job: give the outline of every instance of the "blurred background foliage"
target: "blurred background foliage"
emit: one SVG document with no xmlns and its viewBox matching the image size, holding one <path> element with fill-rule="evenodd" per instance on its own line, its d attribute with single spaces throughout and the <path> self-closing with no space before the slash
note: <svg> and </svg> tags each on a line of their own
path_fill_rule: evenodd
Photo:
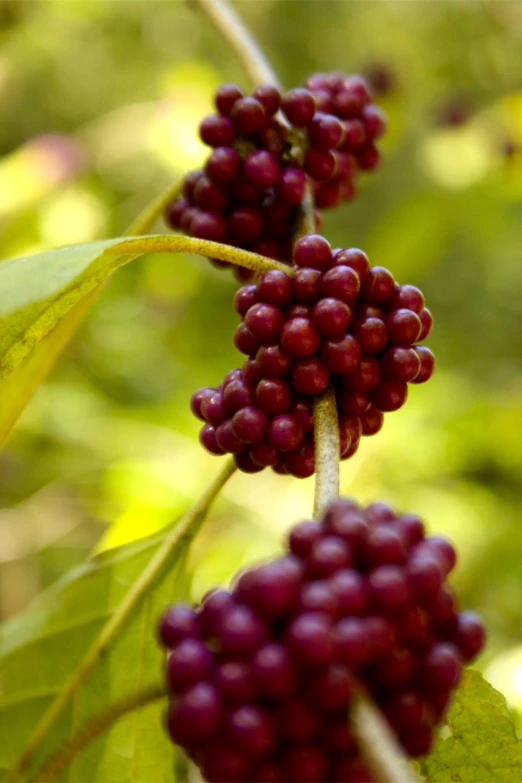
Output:
<svg viewBox="0 0 522 783">
<path fill-rule="evenodd" d="M 287 86 L 299 84 L 312 71 L 337 69 L 367 74 L 390 121 L 381 170 L 363 180 L 357 200 L 325 216 L 325 233 L 334 245 L 364 247 L 373 263 L 388 266 L 400 281 L 421 286 L 437 322 L 429 344 L 437 354 L 438 370 L 429 385 L 412 388 L 407 406 L 387 417 L 382 433 L 364 442 L 357 456 L 342 466 L 342 491 L 362 501 L 381 498 L 424 515 L 431 530 L 449 535 L 458 545 L 461 564 L 454 579 L 464 605 L 484 613 L 491 639 L 480 664 L 492 682 L 522 711 L 522 328 L 522 3 L 497 0 L 419 2 L 331 0 L 236 2 Z M 183 511 L 219 469 L 219 460 L 203 453 L 197 442 L 198 424 L 187 410 L 190 393 L 200 385 L 215 384 L 242 360 L 232 346 L 234 279 L 201 259 L 155 255 L 132 263 L 108 283 L 66 354 L 29 404 L 0 457 L 0 613 L 7 618 L 22 609 L 38 592 L 91 553 L 158 531 Z M 61 245 L 120 235 L 137 212 L 166 185 L 201 163 L 205 152 L 197 137 L 197 120 L 211 109 L 212 90 L 225 79 L 249 87 L 233 54 L 200 14 L 180 0 L 39 0 L 0 1 L 0 252 L 3 259 Z M 189 571 L 194 599 L 215 583 L 226 581 L 239 566 L 276 552 L 286 527 L 311 513 L 313 480 L 295 481 L 266 471 L 256 476 L 236 475 L 225 490 L 192 554 Z"/>
</svg>

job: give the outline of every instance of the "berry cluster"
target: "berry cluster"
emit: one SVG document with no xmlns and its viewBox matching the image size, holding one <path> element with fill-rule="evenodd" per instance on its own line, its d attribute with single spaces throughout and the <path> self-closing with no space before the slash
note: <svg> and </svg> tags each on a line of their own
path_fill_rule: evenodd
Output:
<svg viewBox="0 0 522 783">
<path fill-rule="evenodd" d="M 333 207 L 345 200 L 351 199 L 355 192 L 353 180 L 357 170 L 373 170 L 379 163 L 380 157 L 375 141 L 382 136 L 386 128 L 384 116 L 380 109 L 371 102 L 371 97 L 366 81 L 358 76 L 345 77 L 341 74 L 335 72 L 326 74 L 313 74 L 304 83 L 313 97 L 317 109 L 312 121 L 307 129 L 308 147 L 305 158 L 305 171 L 312 177 L 315 205 L 319 208 Z"/>
<path fill-rule="evenodd" d="M 313 398 L 325 390 L 332 379 L 335 386 L 339 415 L 341 459 L 347 459 L 357 451 L 361 435 L 373 435 L 381 429 L 384 412 L 398 410 L 407 399 L 407 383 L 423 383 L 433 375 L 434 357 L 428 348 L 414 344 L 429 334 L 433 320 L 420 291 L 411 285 L 398 285 L 389 271 L 379 266 L 370 267 L 366 254 L 357 249 L 331 249 L 329 243 L 319 235 L 306 235 L 297 241 L 294 248 L 294 277 L 273 269 L 237 291 L 233 303 L 242 320 L 235 332 L 235 346 L 248 357 L 242 368 L 229 372 L 220 387 L 199 389 L 192 397 L 192 411 L 205 423 L 199 436 L 204 447 L 213 454 L 233 453 L 240 469 L 253 473 L 271 465 L 276 471 L 306 478 L 314 473 Z"/>
<path fill-rule="evenodd" d="M 193 171 L 185 177 L 182 196 L 169 205 L 165 214 L 169 225 L 198 238 L 211 240 L 251 250 L 267 257 L 290 262 L 292 255 L 292 241 L 309 174 L 318 208 L 331 206 L 354 195 L 353 179 L 357 169 L 371 169 L 378 163 L 378 153 L 372 141 L 384 132 L 384 120 L 378 109 L 373 105 L 366 85 L 360 77 L 345 78 L 338 74 L 312 76 L 308 81 L 310 89 L 296 88 L 283 95 L 273 86 L 261 85 L 247 98 L 236 85 L 224 84 L 218 90 L 215 97 L 217 113 L 204 118 L 200 125 L 200 136 L 204 143 L 213 148 L 203 170 Z M 241 279 L 250 279 L 252 272 L 242 269 L 236 271 Z M 287 120 L 285 124 L 275 116 L 280 110 Z"/>
<path fill-rule="evenodd" d="M 484 646 L 485 632 L 479 620 L 471 613 L 458 613 L 446 579 L 457 559 L 451 543 L 441 537 L 425 537 L 423 522 L 413 514 L 397 515 L 387 504 L 375 503 L 362 509 L 348 499 L 332 503 L 321 522 L 307 521 L 297 525 L 290 531 L 287 554 L 241 573 L 230 591 L 216 590 L 206 596 L 197 610 L 181 605 L 171 607 L 160 621 L 159 636 L 168 653 L 166 676 L 172 696 L 166 721 L 172 741 L 182 746 L 210 782 L 318 783 L 322 781 L 371 782 L 347 723 L 355 687 L 364 686 L 382 711 L 409 757 L 425 755 L 461 674 L 462 664 L 474 658 Z"/>
</svg>

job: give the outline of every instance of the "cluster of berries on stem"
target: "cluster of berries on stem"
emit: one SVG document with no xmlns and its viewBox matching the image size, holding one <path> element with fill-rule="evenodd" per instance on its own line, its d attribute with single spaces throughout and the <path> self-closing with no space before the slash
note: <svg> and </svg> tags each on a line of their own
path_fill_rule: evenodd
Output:
<svg viewBox="0 0 522 783">
<path fill-rule="evenodd" d="M 304 478 L 314 473 L 313 401 L 333 380 L 339 417 L 341 459 L 347 459 L 356 452 L 362 435 L 373 435 L 381 429 L 385 412 L 397 410 L 406 402 L 408 383 L 424 383 L 434 371 L 434 356 L 428 348 L 415 344 L 429 335 L 433 320 L 420 291 L 415 286 L 397 284 L 388 269 L 370 265 L 367 257 L 360 249 L 333 249 L 321 235 L 305 235 L 294 244 L 294 276 L 274 269 L 235 292 L 234 305 L 242 320 L 235 332 L 234 345 L 248 357 L 243 366 L 228 373 L 220 387 L 199 389 L 192 397 L 192 411 L 205 423 L 200 434 L 201 444 L 212 454 L 234 453 L 238 467 L 246 472 L 257 472 L 270 465 L 279 472 Z"/>
<path fill-rule="evenodd" d="M 438 537 L 426 537 L 422 520 L 413 514 L 396 514 L 387 504 L 375 503 L 363 509 L 348 499 L 333 502 L 320 521 L 299 522 L 290 532 L 285 555 L 238 574 L 230 591 L 218 589 L 207 595 L 196 609 L 181 604 L 170 607 L 158 626 L 161 642 L 167 649 L 166 677 L 171 696 L 167 719 L 168 733 L 201 769 L 205 779 L 211 782 L 320 783 L 324 781 L 359 783 L 373 780 L 348 725 L 348 717 L 356 689 L 365 689 L 382 711 L 408 757 L 425 755 L 461 675 L 462 665 L 478 655 L 484 643 L 484 629 L 473 613 L 459 612 L 446 578 L 455 565 L 456 554 L 448 540 Z"/>
<path fill-rule="evenodd" d="M 331 73 L 310 76 L 305 87 L 292 89 L 283 96 L 275 86 L 261 84 L 247 97 L 237 85 L 224 84 L 215 92 L 216 113 L 204 118 L 200 125 L 200 137 L 212 150 L 202 170 L 193 171 L 185 177 L 182 195 L 168 206 L 165 217 L 171 227 L 195 237 L 240 247 L 283 262 L 292 262 L 292 244 L 307 186 L 311 186 L 315 205 L 319 208 L 331 207 L 355 195 L 354 178 L 357 171 L 374 168 L 380 159 L 374 142 L 386 130 L 383 115 L 373 103 L 367 86 L 361 77 Z M 249 269 L 235 270 L 241 279 L 248 279 L 253 275 Z M 320 228 L 320 218 L 316 213 L 316 228 Z M 214 261 L 221 266 L 227 266 L 226 262 Z"/>
</svg>

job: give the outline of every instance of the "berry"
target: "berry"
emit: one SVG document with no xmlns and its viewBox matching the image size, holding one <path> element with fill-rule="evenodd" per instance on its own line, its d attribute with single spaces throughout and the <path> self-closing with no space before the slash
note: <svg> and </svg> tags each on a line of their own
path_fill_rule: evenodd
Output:
<svg viewBox="0 0 522 783">
<path fill-rule="evenodd" d="M 308 612 L 299 616 L 291 622 L 286 633 L 286 641 L 291 655 L 297 666 L 309 667 L 330 662 L 332 658 L 334 650 L 331 622 L 321 614 L 316 612 Z"/>
<path fill-rule="evenodd" d="M 291 390 L 287 382 L 281 379 L 274 379 L 268 378 L 260 381 L 256 388 L 256 401 L 260 408 L 268 415 L 273 416 L 284 413 L 289 409 L 292 399 L 292 395 Z"/>
<path fill-rule="evenodd" d="M 282 329 L 280 338 L 283 351 L 289 356 L 293 358 L 304 358 L 314 355 L 318 349 L 321 343 L 321 337 L 309 319 L 300 317 L 287 320 Z"/>
<path fill-rule="evenodd" d="M 254 444 L 260 443 L 264 438 L 268 425 L 268 418 L 264 412 L 258 408 L 253 406 L 245 406 L 238 410 L 234 415 L 231 422 L 232 433 L 243 443 Z"/>
<path fill-rule="evenodd" d="M 249 135 L 260 131 L 264 126 L 266 119 L 265 111 L 262 104 L 254 98 L 244 97 L 246 98 L 239 98 L 235 101 L 231 111 L 231 117 L 233 125 L 237 132 L 245 135 Z"/>
<path fill-rule="evenodd" d="M 275 449 L 281 452 L 289 452 L 294 451 L 300 446 L 303 439 L 303 433 L 296 421 L 290 414 L 282 414 L 272 419 L 268 429 L 268 441 Z"/>
<path fill-rule="evenodd" d="M 331 248 L 328 242 L 320 235 L 313 234 L 304 236 L 297 240 L 294 247 L 294 262 L 297 267 L 306 267 L 321 270 L 327 270 L 331 264 L 332 259 Z"/>
<path fill-rule="evenodd" d="M 299 359 L 294 363 L 292 371 L 292 383 L 293 387 L 298 393 L 315 396 L 325 390 L 328 385 L 330 374 L 327 366 L 319 358 L 312 358 L 310 359 Z"/>
<path fill-rule="evenodd" d="M 165 612 L 160 621 L 158 628 L 158 636 L 161 642 L 165 647 L 172 648 L 179 642 L 187 638 L 194 638 L 198 636 L 197 616 L 195 611 L 191 607 L 181 604 L 177 604 Z"/>
<path fill-rule="evenodd" d="M 218 89 L 215 96 L 215 101 L 216 107 L 220 113 L 225 116 L 229 116 L 236 101 L 243 97 L 243 92 L 237 85 L 231 84 L 223 84 Z"/>
<path fill-rule="evenodd" d="M 279 167 L 275 158 L 271 153 L 264 150 L 257 150 L 248 154 L 245 159 L 243 165 L 243 172 L 245 177 L 250 183 L 259 188 L 263 189 L 271 187 L 276 184 L 279 178 Z"/>
<path fill-rule="evenodd" d="M 264 109 L 267 116 L 273 116 L 278 110 L 281 103 L 281 96 L 279 90 L 275 87 L 266 83 L 265 85 L 261 85 L 255 88 L 252 94 L 253 97 L 260 102 Z"/>
<path fill-rule="evenodd" d="M 316 105 L 313 95 L 309 90 L 302 88 L 296 88 L 286 93 L 282 99 L 281 107 L 285 115 L 290 122 L 297 127 L 303 127 L 308 125 L 313 118 L 316 110 Z"/>
<path fill-rule="evenodd" d="M 212 663 L 212 655 L 204 643 L 195 639 L 188 638 L 179 642 L 171 652 L 168 659 L 166 677 L 170 688 L 177 693 L 183 692 L 200 680 L 204 679 L 210 671 Z"/>
<path fill-rule="evenodd" d="M 202 141 L 212 147 L 219 147 L 231 144 L 234 138 L 234 128 L 230 119 L 226 117 L 218 115 L 209 115 L 201 121 L 199 130 Z"/>
</svg>

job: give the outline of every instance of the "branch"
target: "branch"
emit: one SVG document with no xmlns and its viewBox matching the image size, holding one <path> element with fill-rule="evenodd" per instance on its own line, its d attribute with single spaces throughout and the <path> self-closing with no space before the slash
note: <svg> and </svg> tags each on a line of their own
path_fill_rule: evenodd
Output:
<svg viewBox="0 0 522 783">
<path fill-rule="evenodd" d="M 352 731 L 364 760 L 371 772 L 377 783 L 421 783 L 419 778 L 398 744 L 389 726 L 383 717 L 381 712 L 360 689 L 353 697 L 354 701 L 350 713 L 350 722 Z"/>
<path fill-rule="evenodd" d="M 32 780 L 32 783 L 52 783 L 57 780 L 59 775 L 71 762 L 75 756 L 83 750 L 99 736 L 125 715 L 166 697 L 167 693 L 165 686 L 161 684 L 157 684 L 125 697 L 111 705 L 102 712 L 93 717 L 55 754 L 49 758 Z"/>
<path fill-rule="evenodd" d="M 73 695 L 85 680 L 88 674 L 121 630 L 133 610 L 146 592 L 161 575 L 165 567 L 169 565 L 174 555 L 194 538 L 204 520 L 205 514 L 218 493 L 237 468 L 233 460 L 229 460 L 223 469 L 189 510 L 167 535 L 163 542 L 146 566 L 137 580 L 122 600 L 89 648 L 85 656 L 51 704 L 41 719 L 12 770 L 8 779 L 12 781 L 20 780 L 20 774 L 30 763 L 36 751 Z"/>
<path fill-rule="evenodd" d="M 225 0 L 193 0 L 194 4 L 200 8 L 210 19 L 218 32 L 231 46 L 253 84 L 267 83 L 279 87 L 280 83 L 276 74 L 264 54 L 258 43 L 244 24 L 241 18 Z"/>
<path fill-rule="evenodd" d="M 314 402 L 315 470 L 314 517 L 321 517 L 331 503 L 339 497 L 339 462 L 340 458 L 339 437 L 339 429 L 335 391 L 332 382 L 329 386 Z"/>
</svg>

